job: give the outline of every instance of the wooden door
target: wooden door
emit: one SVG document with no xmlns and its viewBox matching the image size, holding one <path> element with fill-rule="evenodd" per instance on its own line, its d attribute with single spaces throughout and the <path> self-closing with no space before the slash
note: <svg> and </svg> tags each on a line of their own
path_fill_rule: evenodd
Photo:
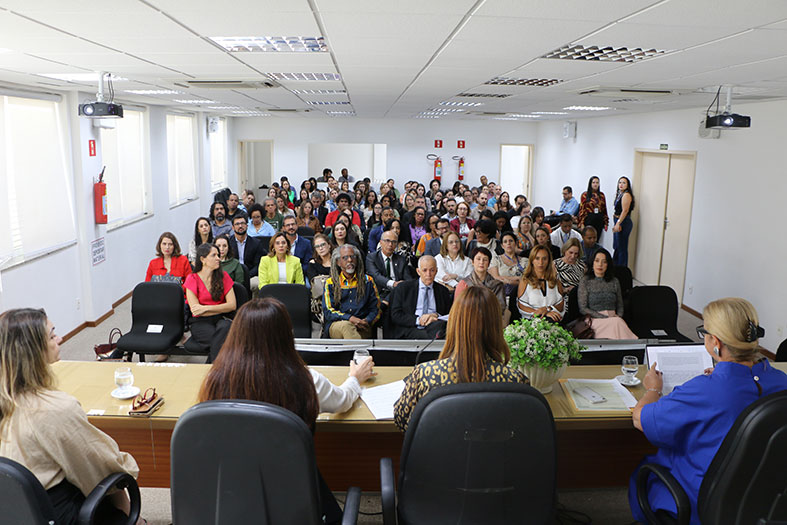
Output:
<svg viewBox="0 0 787 525">
<path fill-rule="evenodd" d="M 691 155 L 672 154 L 670 158 L 669 177 L 666 212 L 664 222 L 665 226 L 662 246 L 661 269 L 659 283 L 673 288 L 678 296 L 678 300 L 682 303 L 687 258 L 693 195 L 695 168 L 695 157 Z"/>
<path fill-rule="evenodd" d="M 670 165 L 670 156 L 653 153 L 637 152 L 640 156 L 639 169 L 635 174 L 633 183 L 636 202 L 634 221 L 637 229 L 636 242 L 636 256 L 633 267 L 634 278 L 647 285 L 655 285 L 659 284 L 664 228 L 664 220 L 667 201 L 667 193 Z"/>
</svg>

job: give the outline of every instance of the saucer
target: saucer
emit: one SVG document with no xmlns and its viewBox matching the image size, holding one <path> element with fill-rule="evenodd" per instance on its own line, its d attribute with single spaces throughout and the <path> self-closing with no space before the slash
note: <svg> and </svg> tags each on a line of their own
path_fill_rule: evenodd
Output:
<svg viewBox="0 0 787 525">
<path fill-rule="evenodd" d="M 629 387 L 633 387 L 637 386 L 641 384 L 641 380 L 639 378 L 635 377 L 634 377 L 632 382 L 628 383 L 625 381 L 626 377 L 625 375 L 620 375 L 615 378 L 621 385 Z"/>
<path fill-rule="evenodd" d="M 136 396 L 140 393 L 140 388 L 135 386 L 127 388 L 117 388 L 111 392 L 111 396 L 117 399 L 128 399 L 132 398 Z"/>
</svg>

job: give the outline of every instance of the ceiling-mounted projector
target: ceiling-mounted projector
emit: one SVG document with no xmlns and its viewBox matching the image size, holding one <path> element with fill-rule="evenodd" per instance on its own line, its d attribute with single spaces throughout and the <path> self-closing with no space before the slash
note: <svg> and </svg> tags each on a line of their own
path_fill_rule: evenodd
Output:
<svg viewBox="0 0 787 525">
<path fill-rule="evenodd" d="M 107 72 L 100 72 L 98 82 L 98 91 L 96 94 L 96 100 L 78 105 L 78 115 L 83 117 L 99 119 L 106 118 L 123 118 L 123 109 L 122 105 L 114 103 L 114 91 L 111 85 L 111 78 Z M 104 78 L 107 76 L 110 84 L 110 93 L 109 102 L 105 102 L 104 95 Z"/>
<path fill-rule="evenodd" d="M 97 101 L 78 105 L 78 115 L 91 118 L 123 118 L 123 107 L 119 104 L 109 103 Z"/>
<path fill-rule="evenodd" d="M 725 129 L 748 128 L 751 126 L 751 117 L 730 113 L 723 113 L 715 116 L 708 116 L 705 121 L 705 127 L 713 129 Z"/>
</svg>

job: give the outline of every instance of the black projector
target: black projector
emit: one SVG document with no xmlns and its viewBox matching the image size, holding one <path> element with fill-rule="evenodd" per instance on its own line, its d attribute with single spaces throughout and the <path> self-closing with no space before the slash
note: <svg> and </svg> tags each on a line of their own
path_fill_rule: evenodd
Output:
<svg viewBox="0 0 787 525">
<path fill-rule="evenodd" d="M 727 113 L 706 117 L 705 126 L 706 128 L 715 129 L 725 129 L 748 128 L 751 126 L 751 117 L 737 114 Z"/>
<path fill-rule="evenodd" d="M 100 102 L 89 102 L 91 103 L 81 104 L 78 107 L 78 115 L 91 118 L 123 118 L 123 107 L 119 104 Z"/>
</svg>

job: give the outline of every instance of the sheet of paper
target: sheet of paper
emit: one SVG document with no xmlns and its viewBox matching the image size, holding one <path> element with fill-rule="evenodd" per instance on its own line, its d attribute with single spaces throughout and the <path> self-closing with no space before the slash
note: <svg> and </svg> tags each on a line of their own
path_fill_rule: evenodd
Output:
<svg viewBox="0 0 787 525">
<path fill-rule="evenodd" d="M 146 332 L 149 333 L 162 333 L 163 329 L 163 325 L 157 324 L 148 324 Z"/>
<path fill-rule="evenodd" d="M 579 379 L 567 379 L 565 384 L 567 389 L 579 410 L 598 410 L 602 411 L 613 410 L 620 410 L 625 411 L 635 406 L 637 402 L 633 395 L 615 379 L 609 380 Z M 578 387 L 588 387 L 607 399 L 600 403 L 593 403 L 581 396 L 572 392 Z"/>
<path fill-rule="evenodd" d="M 663 373 L 663 394 L 667 395 L 676 387 L 697 376 L 703 374 L 705 369 L 713 367 L 713 361 L 703 345 L 670 345 L 666 346 L 647 346 L 647 358 L 648 366 L 655 362 L 659 371 Z"/>
<path fill-rule="evenodd" d="M 438 319 L 442 321 L 446 321 L 447 322 L 449 318 L 449 314 L 445 314 L 438 317 Z"/>
<path fill-rule="evenodd" d="M 377 420 L 386 419 L 393 419 L 394 415 L 394 405 L 401 395 L 405 385 L 403 379 L 395 382 L 376 387 L 364 388 L 361 394 L 361 398 Z"/>
</svg>

